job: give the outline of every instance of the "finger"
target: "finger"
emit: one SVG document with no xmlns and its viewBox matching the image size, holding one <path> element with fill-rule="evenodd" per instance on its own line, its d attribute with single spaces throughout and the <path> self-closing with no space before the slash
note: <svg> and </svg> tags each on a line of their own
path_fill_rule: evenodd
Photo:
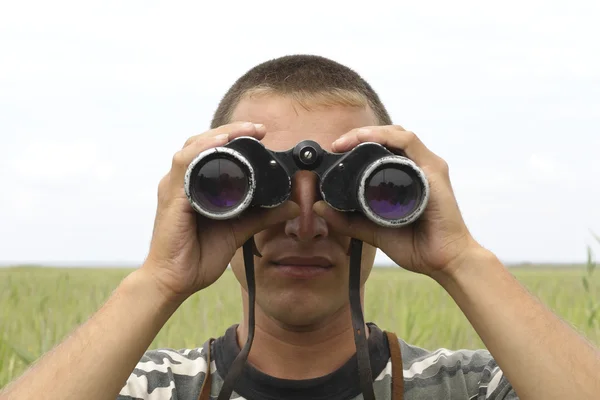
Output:
<svg viewBox="0 0 600 400">
<path fill-rule="evenodd" d="M 337 152 L 344 152 L 350 150 L 359 144 L 363 142 L 359 136 L 363 134 L 382 127 L 383 126 L 365 126 L 363 127 L 354 129 L 344 134 L 334 141 L 332 145 L 332 151 Z M 393 125 L 399 130 L 403 130 L 405 129 L 398 125 Z"/>
<path fill-rule="evenodd" d="M 266 133 L 266 127 L 262 124 L 256 124 L 249 122 L 236 122 L 229 124 L 223 125 L 198 135 L 193 136 L 187 139 L 183 147 L 184 148 L 198 140 L 207 137 L 215 137 L 223 134 L 227 134 L 230 141 L 238 137 L 245 136 L 250 136 L 255 138 L 258 140 L 262 140 Z"/>
<path fill-rule="evenodd" d="M 342 136 L 332 145 L 332 149 L 337 152 L 341 152 L 348 151 L 360 143 L 369 142 L 373 142 L 378 143 L 390 149 L 395 149 L 402 150 L 408 158 L 412 159 L 416 163 L 420 165 L 431 165 L 439 162 L 439 157 L 429 150 L 413 132 L 404 130 L 401 126 L 374 126 L 372 127 L 365 127 L 353 130 Z"/>
<path fill-rule="evenodd" d="M 167 173 L 159 182 L 158 186 L 157 197 L 157 205 L 154 222 L 152 236 L 153 238 L 157 229 L 157 225 L 162 208 L 163 203 L 168 191 L 170 177 Z"/>
<path fill-rule="evenodd" d="M 296 218 L 300 213 L 300 207 L 295 203 L 291 201 L 287 201 L 279 206 L 271 209 L 255 209 L 251 210 L 238 219 L 231 220 L 235 241 L 237 248 L 241 247 L 246 241 L 254 235 L 270 227 L 287 221 Z"/>
<path fill-rule="evenodd" d="M 318 201 L 313 206 L 313 211 L 327 222 L 331 228 L 341 235 L 355 238 L 372 245 L 378 247 L 377 239 L 380 227 L 361 215 L 356 213 L 347 213 L 338 211 L 329 206 L 325 201 Z"/>
<path fill-rule="evenodd" d="M 224 145 L 234 138 L 242 136 L 252 136 L 259 140 L 263 138 L 265 134 L 265 129 L 264 125 L 247 122 L 239 122 L 225 125 L 224 125 L 199 135 L 194 136 L 188 139 L 181 150 L 175 154 L 172 161 L 172 165 L 170 181 L 178 187 L 183 185 L 183 181 L 187 168 L 197 155 L 208 149 Z"/>
<path fill-rule="evenodd" d="M 208 135 L 204 137 L 199 138 L 178 152 L 173 156 L 169 182 L 169 190 L 173 193 L 176 191 L 183 190 L 184 181 L 184 177 L 188 167 L 193 160 L 202 152 L 211 148 L 222 146 L 228 142 L 228 134 L 220 134 L 222 135 L 212 136 Z"/>
<path fill-rule="evenodd" d="M 361 141 L 358 136 L 361 131 L 367 131 L 372 127 L 361 127 L 363 128 L 354 129 L 344 134 L 333 142 L 331 147 L 333 152 L 339 153 L 348 151 L 356 146 L 361 143 Z"/>
<path fill-rule="evenodd" d="M 400 249 L 408 249 L 407 254 L 411 253 L 411 248 L 413 239 L 413 235 L 411 227 L 403 227 L 399 228 L 391 227 L 382 227 L 367 219 L 365 216 L 358 213 L 346 213 L 335 210 L 322 200 L 314 204 L 313 209 L 317 215 L 321 216 L 335 232 L 341 235 L 357 239 L 371 245 L 376 248 L 381 250 L 389 256 Z"/>
</svg>

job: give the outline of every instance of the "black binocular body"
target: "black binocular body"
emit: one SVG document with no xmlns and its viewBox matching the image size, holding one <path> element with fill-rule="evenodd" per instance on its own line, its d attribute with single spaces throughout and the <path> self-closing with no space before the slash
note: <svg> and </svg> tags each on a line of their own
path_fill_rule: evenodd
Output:
<svg viewBox="0 0 600 400">
<path fill-rule="evenodd" d="M 429 186 L 425 174 L 414 162 L 403 155 L 395 154 L 380 144 L 371 142 L 361 143 L 346 153 L 330 153 L 314 141 L 306 139 L 287 151 L 271 151 L 253 137 L 239 137 L 224 146 L 206 150 L 197 156 L 188 167 L 185 177 L 185 192 L 193 208 L 200 214 L 212 219 L 227 219 L 237 217 L 249 207 L 260 207 L 271 208 L 280 205 L 290 197 L 292 188 L 292 178 L 298 170 L 311 170 L 318 176 L 318 186 L 322 199 L 336 210 L 347 212 L 360 212 L 377 224 L 388 227 L 398 227 L 413 223 L 423 212 L 429 199 Z"/>
</svg>

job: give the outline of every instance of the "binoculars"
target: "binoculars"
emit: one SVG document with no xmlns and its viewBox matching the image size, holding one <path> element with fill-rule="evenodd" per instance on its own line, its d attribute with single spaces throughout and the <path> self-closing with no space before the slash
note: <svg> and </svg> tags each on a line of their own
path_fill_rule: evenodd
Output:
<svg viewBox="0 0 600 400">
<path fill-rule="evenodd" d="M 224 220 L 238 217 L 249 207 L 273 208 L 285 202 L 291 195 L 293 175 L 300 170 L 311 170 L 317 175 L 320 194 L 323 200 L 336 210 L 347 212 L 360 212 L 378 225 L 388 227 L 400 227 L 415 222 L 423 212 L 429 199 L 429 185 L 425 174 L 414 162 L 403 155 L 395 154 L 380 144 L 371 142 L 361 143 L 346 153 L 330 153 L 314 141 L 306 139 L 287 151 L 273 151 L 268 149 L 259 141 L 251 137 L 238 137 L 224 146 L 209 149 L 199 154 L 191 163 L 186 171 L 184 184 L 186 196 L 195 211 L 209 219 Z"/>
</svg>

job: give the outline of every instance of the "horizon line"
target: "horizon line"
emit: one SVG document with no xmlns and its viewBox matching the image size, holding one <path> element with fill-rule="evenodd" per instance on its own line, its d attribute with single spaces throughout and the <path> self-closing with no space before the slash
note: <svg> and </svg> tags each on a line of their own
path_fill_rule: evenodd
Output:
<svg viewBox="0 0 600 400">
<path fill-rule="evenodd" d="M 137 268 L 141 266 L 143 262 L 136 263 L 131 261 L 127 262 L 109 262 L 95 261 L 73 262 L 47 262 L 25 261 L 12 262 L 0 261 L 0 268 L 108 268 L 115 269 L 119 268 L 126 269 Z M 533 261 L 529 260 L 519 261 L 501 261 L 506 267 L 515 266 L 573 266 L 586 265 L 586 260 L 574 261 Z M 379 263 L 375 262 L 373 268 L 387 268 L 400 267 L 392 262 Z"/>
</svg>

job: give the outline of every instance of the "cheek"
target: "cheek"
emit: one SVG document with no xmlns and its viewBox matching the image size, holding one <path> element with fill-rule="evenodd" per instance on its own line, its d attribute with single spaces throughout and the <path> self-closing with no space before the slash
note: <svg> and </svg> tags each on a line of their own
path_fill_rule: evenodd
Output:
<svg viewBox="0 0 600 400">
<path fill-rule="evenodd" d="M 254 240 L 257 248 L 259 252 L 263 249 L 266 244 L 272 240 L 285 236 L 285 223 L 274 226 L 270 227 L 265 230 L 259 232 L 254 235 Z"/>
<path fill-rule="evenodd" d="M 243 254 L 243 248 L 239 248 L 235 253 L 230 263 L 233 272 L 236 278 L 245 290 L 247 290 L 246 272 Z M 272 237 L 276 234 L 276 230 L 271 229 L 257 233 L 254 237 L 257 249 L 260 251 L 268 237 Z M 254 256 L 255 276 L 255 281 L 260 280 L 261 269 L 260 258 Z"/>
</svg>

